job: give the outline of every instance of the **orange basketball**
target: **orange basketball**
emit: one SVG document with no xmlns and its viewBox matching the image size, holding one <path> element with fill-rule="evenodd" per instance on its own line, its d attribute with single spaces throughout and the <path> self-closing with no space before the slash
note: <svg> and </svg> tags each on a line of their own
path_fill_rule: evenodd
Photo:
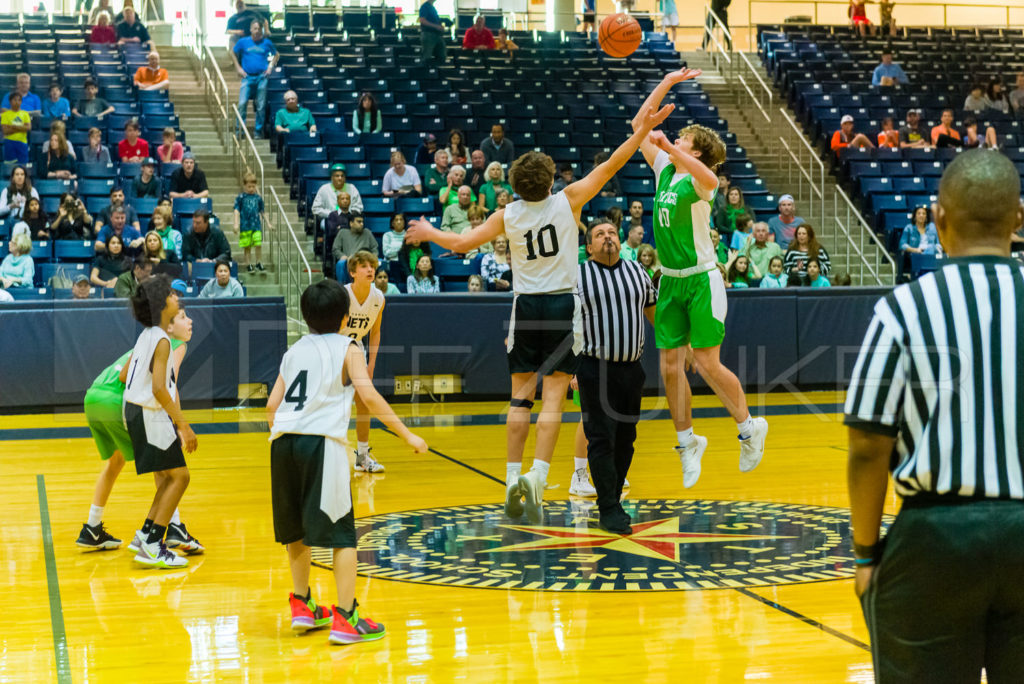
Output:
<svg viewBox="0 0 1024 684">
<path fill-rule="evenodd" d="M 632 16 L 622 13 L 608 15 L 600 24 L 598 35 L 600 46 L 605 53 L 614 58 L 623 58 L 633 53 L 639 47 L 642 37 L 642 31 L 640 25 Z"/>
</svg>

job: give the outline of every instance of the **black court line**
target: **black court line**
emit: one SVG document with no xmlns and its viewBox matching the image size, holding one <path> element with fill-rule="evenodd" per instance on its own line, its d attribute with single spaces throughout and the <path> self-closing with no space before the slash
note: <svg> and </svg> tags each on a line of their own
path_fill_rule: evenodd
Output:
<svg viewBox="0 0 1024 684">
<path fill-rule="evenodd" d="M 770 599 L 761 596 L 745 588 L 734 588 L 735 591 L 749 597 L 781 612 L 797 619 L 830 635 L 834 636 L 854 646 L 870 652 L 870 647 L 866 644 L 857 639 L 832 628 L 816 620 L 782 605 Z"/>
<path fill-rule="evenodd" d="M 57 671 L 57 681 L 61 684 L 70 684 L 72 680 L 69 661 L 69 656 L 63 617 L 62 607 L 48 507 L 44 475 L 37 474 L 37 485 L 45 560 L 55 658 Z"/>
<path fill-rule="evenodd" d="M 449 456 L 435 449 L 428 446 L 428 451 L 456 464 L 498 483 L 504 487 L 505 482 L 498 478 L 477 468 L 455 458 Z M 385 426 L 381 426 L 379 429 L 388 434 L 398 437 L 398 435 Z"/>
</svg>

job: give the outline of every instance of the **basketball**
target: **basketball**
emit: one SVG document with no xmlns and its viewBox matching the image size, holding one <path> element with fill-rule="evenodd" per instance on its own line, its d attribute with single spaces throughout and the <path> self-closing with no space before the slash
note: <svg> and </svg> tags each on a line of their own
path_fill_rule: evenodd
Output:
<svg viewBox="0 0 1024 684">
<path fill-rule="evenodd" d="M 614 58 L 623 58 L 633 53 L 639 47 L 642 37 L 642 31 L 640 25 L 632 16 L 622 13 L 608 15 L 601 23 L 598 34 L 600 46 L 605 53 Z"/>
</svg>

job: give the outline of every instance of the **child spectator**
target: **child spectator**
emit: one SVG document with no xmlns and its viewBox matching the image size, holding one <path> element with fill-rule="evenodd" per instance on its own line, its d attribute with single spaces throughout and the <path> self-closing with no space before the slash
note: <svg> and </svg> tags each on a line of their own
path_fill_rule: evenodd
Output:
<svg viewBox="0 0 1024 684">
<path fill-rule="evenodd" d="M 394 284 L 389 282 L 389 275 L 385 266 L 379 266 L 376 272 L 374 284 L 384 295 L 400 294 L 399 288 Z"/>
<path fill-rule="evenodd" d="M 748 288 L 752 279 L 752 275 L 750 272 L 750 261 L 746 256 L 738 255 L 729 266 L 727 273 L 727 286 L 733 288 Z"/>
<path fill-rule="evenodd" d="M 476 228 L 484 222 L 486 218 L 486 211 L 481 207 L 477 205 L 471 205 L 467 211 L 467 217 L 470 225 L 469 230 Z M 470 251 L 466 256 L 469 258 L 478 253 L 490 253 L 493 249 L 492 243 L 485 243 L 478 248 Z"/>
<path fill-rule="evenodd" d="M 9 95 L 9 108 L 0 114 L 0 125 L 4 138 L 3 157 L 5 162 L 16 161 L 22 165 L 28 165 L 29 158 L 28 134 L 31 130 L 31 117 L 29 113 L 21 109 L 22 95 L 16 91 L 12 91 Z"/>
<path fill-rule="evenodd" d="M 352 119 L 352 132 L 359 133 L 377 133 L 382 131 L 382 116 L 375 98 L 371 92 L 364 92 L 359 99 L 357 107 L 353 112 Z"/>
<path fill-rule="evenodd" d="M 726 264 L 728 260 L 728 250 L 721 240 L 720 233 L 715 229 L 711 229 L 710 234 L 714 250 L 719 264 Z"/>
<path fill-rule="evenodd" d="M 46 154 L 46 165 L 47 177 L 68 180 L 73 180 L 77 178 L 76 161 L 69 151 L 69 144 L 62 133 L 55 132 L 50 135 L 49 144 Z"/>
<path fill-rule="evenodd" d="M 849 273 L 841 272 L 835 278 L 835 285 L 837 286 L 848 287 L 852 285 L 852 279 Z"/>
<path fill-rule="evenodd" d="M 31 234 L 35 240 L 47 240 L 52 239 L 51 227 L 47 216 L 42 208 L 41 201 L 35 197 L 30 197 L 27 203 L 21 220 L 28 225 Z"/>
<path fill-rule="evenodd" d="M 121 162 L 137 163 L 150 156 L 148 142 L 144 139 L 139 137 L 140 133 L 140 128 L 139 123 L 133 119 L 127 122 L 124 129 L 125 137 L 118 144 L 118 156 Z"/>
<path fill-rule="evenodd" d="M 16 288 L 25 288 L 32 287 L 35 273 L 35 265 L 31 256 L 32 244 L 30 237 L 24 233 L 19 233 L 10 242 L 10 251 L 0 264 L 0 287 L 5 289 Z"/>
<path fill-rule="evenodd" d="M 257 270 L 262 274 L 265 270 L 261 262 L 262 224 L 265 214 L 264 200 L 257 192 L 257 176 L 251 172 L 247 172 L 243 178 L 243 192 L 236 197 L 234 204 L 234 223 L 235 231 L 239 236 L 239 246 L 243 248 L 245 267 L 250 274 Z M 252 264 L 250 258 L 250 250 L 255 247 L 256 265 Z"/>
<path fill-rule="evenodd" d="M 89 281 L 97 287 L 114 288 L 119 277 L 131 269 L 133 264 L 125 255 L 121 237 L 117 235 L 112 235 L 107 239 L 105 252 L 96 256 L 92 264 Z"/>
<path fill-rule="evenodd" d="M 760 288 L 772 289 L 775 288 L 785 288 L 787 285 L 787 277 L 783 270 L 783 259 L 779 256 L 773 256 L 769 262 L 768 271 L 761 280 Z"/>
<path fill-rule="evenodd" d="M 998 149 L 998 137 L 995 129 L 992 125 L 987 126 L 984 138 L 979 137 L 978 132 L 978 124 L 977 119 L 973 116 L 967 116 L 964 120 L 964 127 L 965 131 L 962 141 L 962 147 L 966 149 L 980 148 L 987 149 Z"/>
<path fill-rule="evenodd" d="M 493 253 L 485 254 L 481 262 L 481 274 L 487 283 L 492 284 L 497 291 L 511 291 L 511 275 L 508 251 L 508 238 L 502 233 L 492 241 Z"/>
<path fill-rule="evenodd" d="M 132 444 L 137 474 L 155 473 L 162 484 L 158 487 L 151 509 L 154 518 L 147 518 L 140 531 L 140 543 L 135 562 L 148 567 L 171 569 L 188 566 L 188 560 L 168 550 L 163 541 L 167 528 L 190 479 L 183 451 L 193 453 L 197 447 L 197 439 L 175 400 L 177 379 L 171 354 L 171 341 L 167 331 L 179 311 L 178 294 L 172 289 L 170 277 L 159 275 L 142 283 L 132 298 L 132 308 L 135 319 L 145 327 L 134 347 L 130 361 L 120 371 L 120 380 L 125 383 L 123 416 Z"/>
<path fill-rule="evenodd" d="M 167 127 L 163 129 L 162 137 L 163 143 L 158 146 L 157 150 L 159 159 L 162 163 L 179 163 L 183 160 L 184 150 L 183 144 L 177 140 L 176 130 L 172 127 Z"/>
<path fill-rule="evenodd" d="M 207 282 L 199 293 L 199 298 L 243 298 L 245 294 L 239 281 L 231 276 L 231 265 L 229 260 L 224 258 L 218 258 L 215 263 L 215 278 Z"/>
<path fill-rule="evenodd" d="M 407 278 L 407 293 L 411 294 L 430 293 L 440 293 L 440 288 L 439 279 L 433 272 L 432 259 L 427 255 L 423 255 L 417 260 L 415 271 Z"/>
<path fill-rule="evenodd" d="M 900 148 L 899 133 L 895 128 L 893 118 L 887 116 L 882 120 L 881 129 L 877 136 L 877 141 L 879 149 L 880 147 Z"/>
<path fill-rule="evenodd" d="M 397 259 L 405 238 L 406 219 L 403 213 L 397 213 L 392 215 L 390 222 L 390 230 L 383 237 L 383 255 L 386 260 L 391 261 Z"/>
<path fill-rule="evenodd" d="M 518 45 L 509 37 L 505 28 L 500 28 L 494 44 L 495 49 L 497 50 L 506 52 L 511 59 L 514 55 L 514 52 L 520 49 Z"/>
<path fill-rule="evenodd" d="M 89 78 L 84 81 L 85 97 L 77 102 L 75 108 L 72 109 L 72 115 L 77 116 L 96 117 L 101 120 L 107 115 L 114 112 L 115 108 L 102 98 L 98 97 L 98 85 L 93 79 Z"/>
<path fill-rule="evenodd" d="M 355 397 L 417 452 L 426 452 L 427 444 L 407 429 L 373 387 L 360 346 L 338 333 L 349 311 L 349 295 L 336 281 L 324 280 L 309 286 L 302 294 L 300 308 L 310 332 L 285 353 L 280 372 L 267 403 L 267 414 L 271 432 L 271 481 L 275 541 L 286 545 L 294 590 L 289 596 L 292 631 L 303 632 L 331 625 L 329 642 L 341 644 L 375 640 L 384 636 L 384 626 L 360 616 L 355 595 L 357 561 L 353 503 L 351 498 L 346 443 L 352 407 Z M 310 590 L 311 544 L 333 549 L 333 570 L 338 590 L 337 604 L 328 611 L 317 605 Z"/>
<path fill-rule="evenodd" d="M 752 234 L 753 219 L 748 212 L 744 211 L 734 217 L 734 228 L 730 241 L 730 250 L 739 251 L 743 249 L 751 238 Z M 732 188 L 730 193 L 734 190 L 739 190 L 739 188 Z"/>
<path fill-rule="evenodd" d="M 50 83 L 49 92 L 49 97 L 41 102 L 41 116 L 46 118 L 57 119 L 66 119 L 71 117 L 71 111 L 69 102 L 66 98 L 62 97 L 62 90 L 59 82 L 55 81 Z"/>
<path fill-rule="evenodd" d="M 102 144 L 102 132 L 99 128 L 91 127 L 88 133 L 88 145 L 82 149 L 82 161 L 90 163 L 100 163 L 111 164 L 111 158 L 109 150 L 106 146 Z"/>
<path fill-rule="evenodd" d="M 0 217 L 8 216 L 13 219 L 22 218 L 27 201 L 31 198 L 39 199 L 38 192 L 33 188 L 25 166 L 17 165 L 11 171 L 9 185 L 0 192 Z"/>
<path fill-rule="evenodd" d="M 822 261 L 813 256 L 808 258 L 806 263 L 807 275 L 807 282 L 809 286 L 813 288 L 828 287 L 832 285 L 822 272 Z"/>
<path fill-rule="evenodd" d="M 153 215 L 150 223 L 149 230 L 159 235 L 163 244 L 165 251 L 169 254 L 173 253 L 176 257 L 178 262 L 181 262 L 183 237 L 180 231 L 173 228 L 172 215 L 169 208 L 157 207 Z"/>
<path fill-rule="evenodd" d="M 468 279 L 467 284 L 467 291 L 473 293 L 484 292 L 484 282 L 481 276 L 473 273 Z"/>
<path fill-rule="evenodd" d="M 449 154 L 450 161 L 452 165 L 464 165 L 467 161 L 469 157 L 469 153 L 464 143 L 465 137 L 460 129 L 454 128 L 450 130 L 448 137 L 448 145 L 447 150 Z"/>
<path fill-rule="evenodd" d="M 131 186 L 131 196 L 133 199 L 149 197 L 152 198 L 158 198 L 161 193 L 161 180 L 155 177 L 155 160 L 151 158 L 147 157 L 142 163 L 139 176 L 133 179 Z"/>
</svg>

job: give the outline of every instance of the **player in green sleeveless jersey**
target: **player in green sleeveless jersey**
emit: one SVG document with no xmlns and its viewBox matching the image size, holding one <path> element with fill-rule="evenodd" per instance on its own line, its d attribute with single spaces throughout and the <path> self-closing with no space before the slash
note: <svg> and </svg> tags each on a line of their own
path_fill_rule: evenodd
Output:
<svg viewBox="0 0 1024 684">
<path fill-rule="evenodd" d="M 84 402 L 84 410 L 90 431 L 105 466 L 97 481 L 88 521 L 84 524 L 76 545 L 87 550 L 104 550 L 118 548 L 122 542 L 108 533 L 102 523 L 102 514 L 114 484 L 126 461 L 133 461 L 134 455 L 131 440 L 123 421 L 122 406 L 125 384 L 121 371 L 127 368 L 132 352 L 129 351 L 100 373 L 87 391 Z M 185 314 L 183 306 L 167 331 L 171 337 L 175 376 L 179 372 L 192 332 L 192 321 Z M 195 540 L 184 539 L 184 545 L 178 545 L 193 553 L 202 547 Z M 184 531 L 176 510 L 172 519 Z"/>
<path fill-rule="evenodd" d="M 654 234 L 662 269 L 655 320 L 655 334 L 667 397 L 678 440 L 676 450 L 682 462 L 684 487 L 692 487 L 699 479 L 701 458 L 707 446 L 707 439 L 693 433 L 691 394 L 684 369 L 692 363 L 737 422 L 741 448 L 739 468 L 745 472 L 757 467 L 763 455 L 768 423 L 762 418 L 751 418 L 740 380 L 719 361 L 727 304 L 724 284 L 716 265 L 715 251 L 710 234 L 711 209 L 718 187 L 717 168 L 726 158 L 726 147 L 715 131 L 695 124 L 681 130 L 673 144 L 660 131 L 651 133 L 639 149 L 656 175 L 657 186 L 654 209 Z M 701 75 L 699 70 L 683 69 L 665 76 L 644 104 L 656 108 L 674 85 Z"/>
</svg>

